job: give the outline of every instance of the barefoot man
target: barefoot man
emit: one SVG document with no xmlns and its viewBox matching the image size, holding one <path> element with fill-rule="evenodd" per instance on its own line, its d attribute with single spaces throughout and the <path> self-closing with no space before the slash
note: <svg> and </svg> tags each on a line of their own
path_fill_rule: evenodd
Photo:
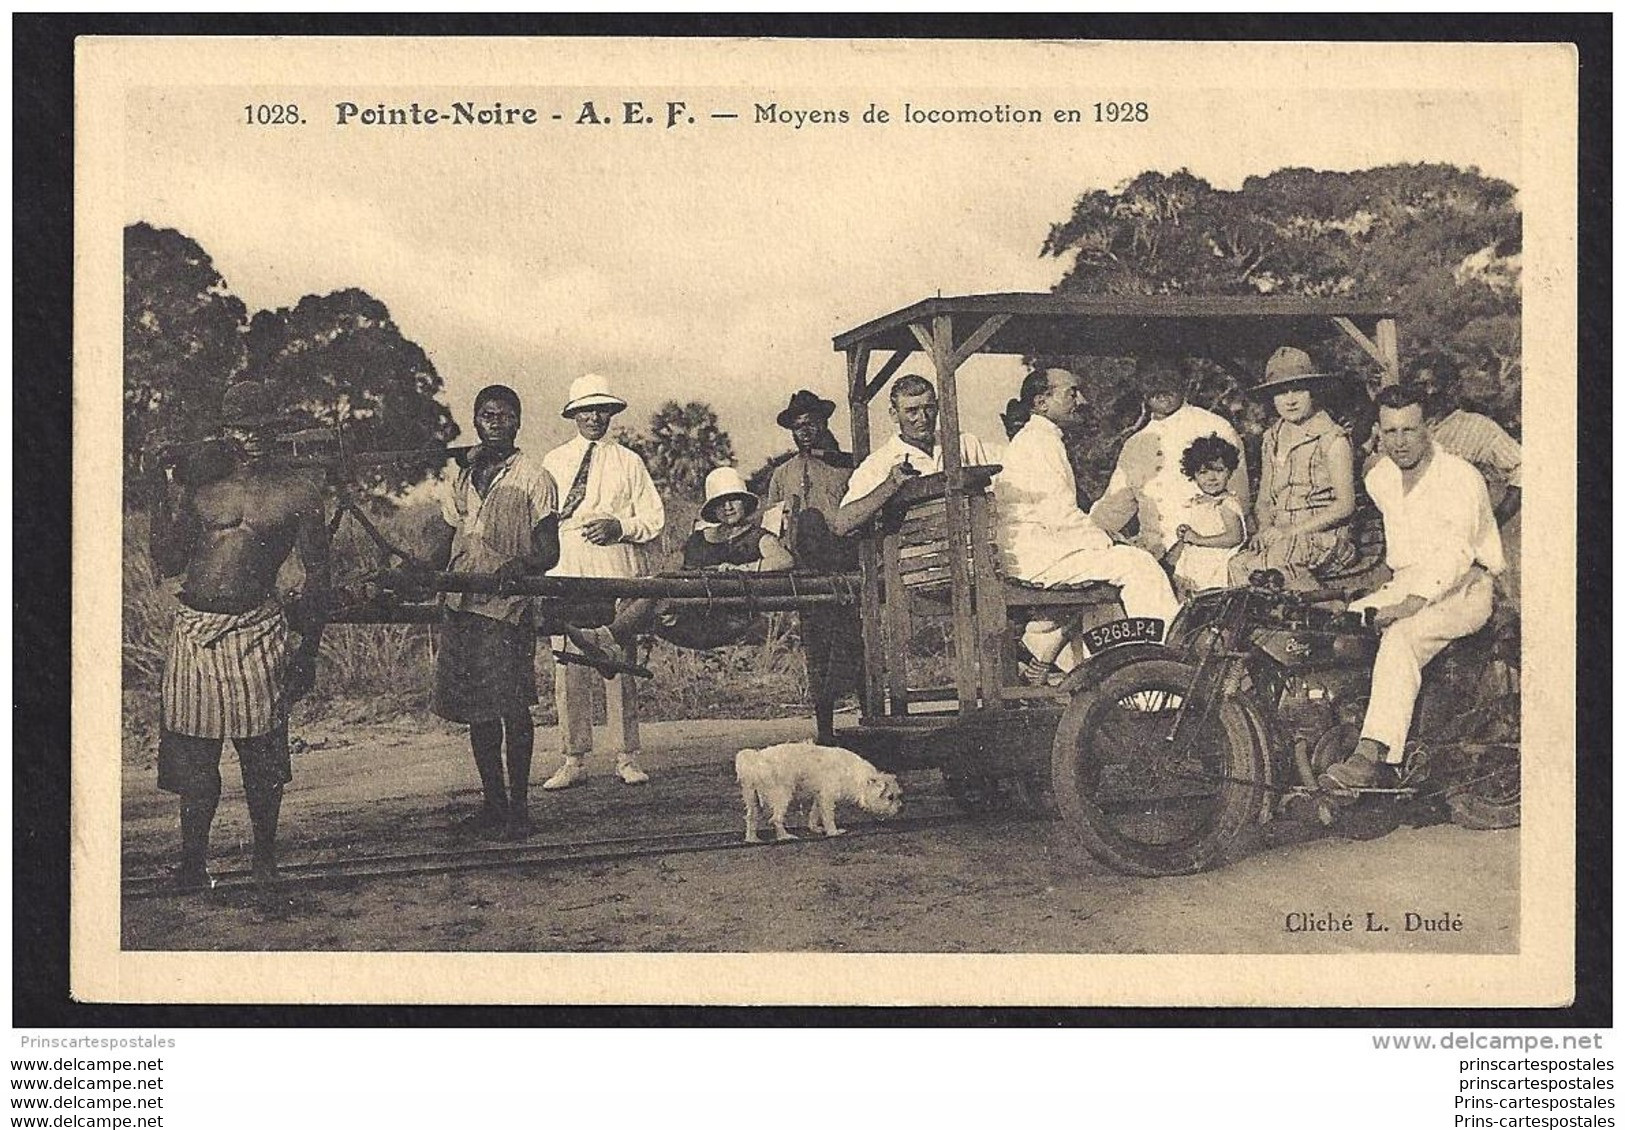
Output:
<svg viewBox="0 0 1625 1130">
<path fill-rule="evenodd" d="M 207 870 L 208 841 L 221 790 L 219 760 L 226 737 L 234 741 L 253 832 L 253 872 L 257 883 L 268 884 L 277 878 L 275 838 L 284 785 L 291 779 L 287 718 L 291 703 L 311 690 L 330 586 L 329 543 L 320 488 L 310 475 L 274 460 L 270 443 L 278 419 L 266 386 L 244 381 L 227 389 L 221 411 L 233 456 L 223 459 L 197 458 L 172 498 L 167 472 L 159 469 L 148 550 L 160 577 L 181 576 L 180 602 L 163 671 L 158 786 L 181 797 L 181 859 L 174 878 L 181 890 L 203 890 L 213 885 Z M 294 619 L 302 636 L 290 655 L 290 623 L 275 588 L 278 571 L 296 546 L 308 579 Z M 220 457 L 220 447 L 204 454 Z"/>
<path fill-rule="evenodd" d="M 777 417 L 777 425 L 790 431 L 797 453 L 773 471 L 765 503 L 786 506 L 789 549 L 798 569 L 812 573 L 852 573 L 857 571 L 857 542 L 833 536 L 828 520 L 837 512 L 852 474 L 853 458 L 838 449 L 828 423 L 837 406 L 804 388 L 795 393 Z M 819 745 L 835 745 L 834 712 L 838 696 L 846 689 L 855 689 L 861 681 L 862 639 L 857 616 L 853 608 L 808 608 L 798 614 Z"/>
<path fill-rule="evenodd" d="M 530 707 L 537 702 L 535 601 L 525 595 L 446 593 L 437 643 L 433 712 L 446 720 L 468 724 L 471 750 L 483 791 L 483 807 L 464 823 L 477 835 L 522 840 L 534 831 L 527 804 L 535 733 Z M 510 581 L 544 573 L 558 562 L 559 550 L 556 484 L 539 460 L 515 446 L 523 411 L 518 393 L 504 385 L 490 385 L 475 395 L 474 422 L 480 444 L 441 497 L 444 541 L 436 553 L 455 572 L 489 574 Z"/>
</svg>

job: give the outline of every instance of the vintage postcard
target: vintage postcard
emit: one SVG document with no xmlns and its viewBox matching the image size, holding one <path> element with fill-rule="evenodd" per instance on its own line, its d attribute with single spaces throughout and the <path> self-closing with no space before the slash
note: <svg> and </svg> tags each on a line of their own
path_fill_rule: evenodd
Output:
<svg viewBox="0 0 1625 1130">
<path fill-rule="evenodd" d="M 1575 994 L 1576 52 L 1564 44 L 84 37 L 77 55 L 72 986 L 78 1000 L 137 1002 L 1560 1006 Z"/>
</svg>

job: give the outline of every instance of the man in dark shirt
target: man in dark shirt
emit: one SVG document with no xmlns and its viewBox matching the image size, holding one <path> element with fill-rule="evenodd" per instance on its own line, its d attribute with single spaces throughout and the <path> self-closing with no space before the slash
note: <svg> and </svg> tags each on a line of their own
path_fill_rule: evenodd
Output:
<svg viewBox="0 0 1625 1130">
<path fill-rule="evenodd" d="M 797 453 L 773 471 L 767 494 L 767 505 L 784 505 L 788 546 L 799 571 L 815 573 L 849 573 L 857 570 L 857 540 L 838 537 L 831 532 L 828 520 L 839 508 L 854 466 L 850 455 L 840 451 L 827 425 L 836 405 L 807 390 L 799 390 L 777 418 L 778 425 L 790 431 Z M 799 614 L 819 744 L 834 744 L 833 709 L 841 692 L 858 686 L 863 648 L 856 609 L 841 606 L 806 609 Z"/>
</svg>

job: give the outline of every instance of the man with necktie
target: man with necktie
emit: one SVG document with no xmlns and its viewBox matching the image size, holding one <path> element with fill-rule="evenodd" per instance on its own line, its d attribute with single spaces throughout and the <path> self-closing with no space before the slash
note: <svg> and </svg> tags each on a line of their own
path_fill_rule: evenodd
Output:
<svg viewBox="0 0 1625 1130">
<path fill-rule="evenodd" d="M 664 506 L 642 458 L 607 435 L 611 419 L 628 406 L 600 375 L 588 374 L 573 382 L 562 415 L 575 423 L 578 435 L 545 455 L 542 463 L 564 492 L 559 509 L 559 561 L 549 575 L 630 578 L 643 573 L 641 547 L 659 537 L 665 522 Z M 584 759 L 592 749 L 593 679 L 601 677 L 592 668 L 576 664 L 558 664 L 555 670 L 555 688 L 564 763 L 542 786 L 550 791 L 570 787 L 586 778 Z M 630 676 L 605 678 L 609 738 L 617 747 L 617 775 L 628 785 L 644 784 L 649 778 L 639 764 L 636 688 Z M 558 637 L 553 647 L 563 649 L 567 642 Z"/>
</svg>

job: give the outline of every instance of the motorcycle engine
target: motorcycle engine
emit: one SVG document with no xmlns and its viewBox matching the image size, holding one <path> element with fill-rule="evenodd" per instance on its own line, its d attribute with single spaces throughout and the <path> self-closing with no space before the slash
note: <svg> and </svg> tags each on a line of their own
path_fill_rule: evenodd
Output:
<svg viewBox="0 0 1625 1130">
<path fill-rule="evenodd" d="M 1285 679 L 1277 712 L 1280 734 L 1290 748 L 1305 748 L 1314 767 L 1318 771 L 1347 755 L 1356 743 L 1366 704 L 1367 681 L 1362 673 L 1329 670 L 1288 675 Z"/>
</svg>

